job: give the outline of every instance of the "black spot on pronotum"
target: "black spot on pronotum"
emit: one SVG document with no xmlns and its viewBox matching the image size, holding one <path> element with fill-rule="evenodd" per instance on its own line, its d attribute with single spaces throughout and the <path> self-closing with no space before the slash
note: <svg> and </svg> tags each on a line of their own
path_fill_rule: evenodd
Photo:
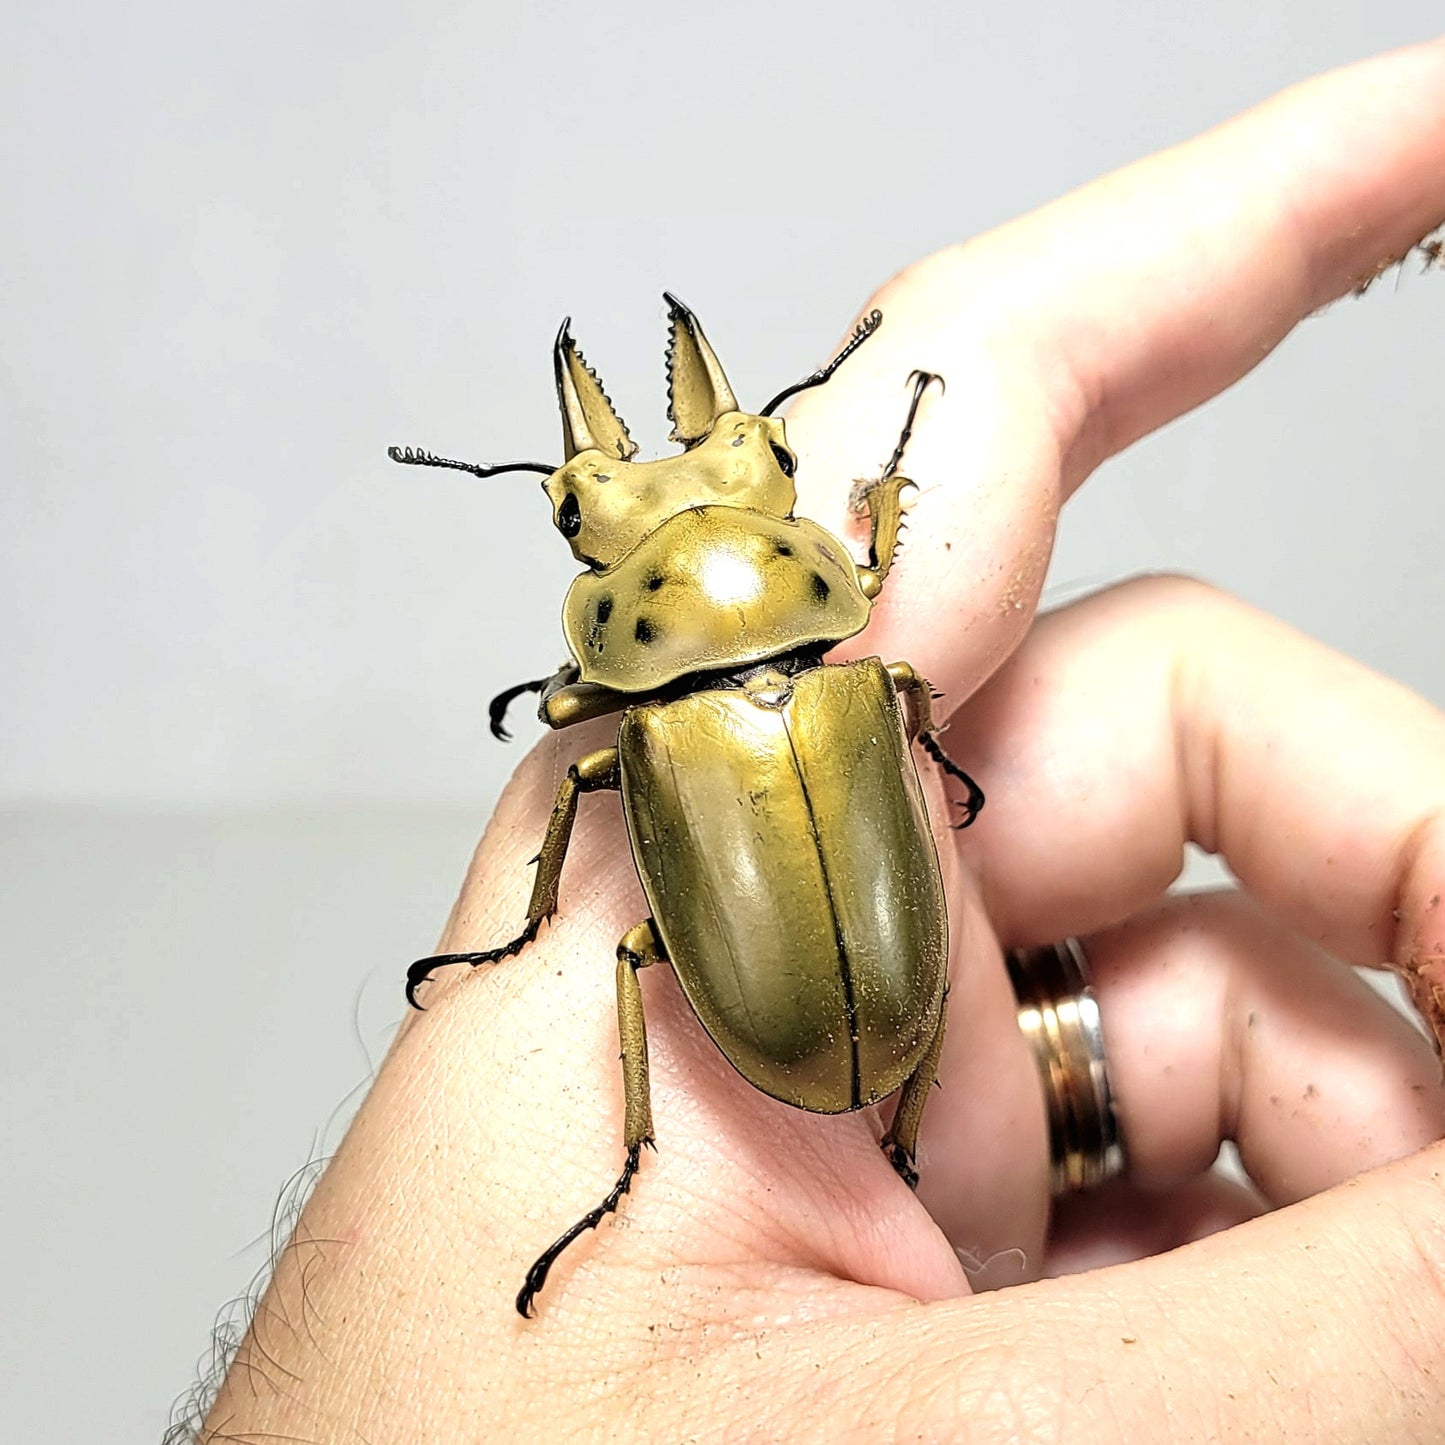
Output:
<svg viewBox="0 0 1445 1445">
<path fill-rule="evenodd" d="M 596 620 L 599 625 L 605 625 L 610 618 L 613 608 L 613 600 L 610 595 L 601 597 L 596 603 Z"/>
<path fill-rule="evenodd" d="M 645 586 L 650 591 L 658 591 L 664 584 L 665 578 L 659 573 L 652 573 L 646 580 Z"/>
<path fill-rule="evenodd" d="M 740 447 L 744 444 L 745 438 L 740 435 L 734 437 L 731 442 L 730 445 L 734 447 Z"/>
<path fill-rule="evenodd" d="M 582 521 L 579 503 L 575 493 L 568 492 L 559 508 L 555 524 L 564 537 L 571 539 L 580 532 Z"/>
<path fill-rule="evenodd" d="M 810 584 L 812 595 L 815 601 L 820 604 L 826 602 L 832 590 L 827 582 L 818 572 L 811 573 Z"/>
<path fill-rule="evenodd" d="M 783 542 L 776 542 L 775 547 L 776 555 L 780 557 L 791 557 L 794 555 L 792 547 Z"/>
<path fill-rule="evenodd" d="M 637 617 L 634 629 L 634 637 L 637 642 L 644 645 L 651 643 L 656 635 L 656 629 L 653 623 L 645 617 Z"/>
<path fill-rule="evenodd" d="M 611 478 L 610 474 L 595 474 L 594 479 L 597 483 L 602 484 L 610 482 Z"/>
<path fill-rule="evenodd" d="M 796 459 L 790 451 L 775 442 L 770 442 L 770 448 L 780 470 L 784 476 L 790 478 L 794 475 L 796 468 Z"/>
</svg>

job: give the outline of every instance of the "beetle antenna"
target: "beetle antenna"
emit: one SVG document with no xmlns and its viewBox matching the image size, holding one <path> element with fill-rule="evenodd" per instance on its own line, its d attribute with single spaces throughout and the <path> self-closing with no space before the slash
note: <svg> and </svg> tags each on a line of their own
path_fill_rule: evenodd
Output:
<svg viewBox="0 0 1445 1445">
<path fill-rule="evenodd" d="M 878 330 L 883 320 L 881 310 L 874 309 L 859 323 L 850 339 L 827 366 L 813 373 L 804 380 L 785 389 L 773 398 L 758 415 L 771 416 L 777 407 L 791 397 L 803 391 L 825 384 L 847 358 Z"/>
<path fill-rule="evenodd" d="M 388 448 L 388 455 L 392 461 L 405 464 L 454 469 L 466 472 L 481 478 L 487 478 L 506 472 L 527 471 L 549 476 L 557 469 L 546 464 L 528 461 L 497 464 L 477 464 L 438 457 L 420 448 L 392 446 Z"/>
</svg>

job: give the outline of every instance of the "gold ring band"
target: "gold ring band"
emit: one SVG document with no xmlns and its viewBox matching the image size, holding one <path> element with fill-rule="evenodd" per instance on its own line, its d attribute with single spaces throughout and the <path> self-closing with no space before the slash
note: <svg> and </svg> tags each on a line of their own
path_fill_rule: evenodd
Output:
<svg viewBox="0 0 1445 1445">
<path fill-rule="evenodd" d="M 1055 1195 L 1092 1188 L 1124 1173 L 1128 1161 L 1115 1110 L 1097 999 L 1092 988 L 1087 958 L 1078 940 L 1070 938 L 1055 944 L 1009 951 L 1006 959 L 1017 999 L 1019 1027 L 1031 1046 L 1043 1083 L 1048 1112 L 1052 1187 Z"/>
</svg>

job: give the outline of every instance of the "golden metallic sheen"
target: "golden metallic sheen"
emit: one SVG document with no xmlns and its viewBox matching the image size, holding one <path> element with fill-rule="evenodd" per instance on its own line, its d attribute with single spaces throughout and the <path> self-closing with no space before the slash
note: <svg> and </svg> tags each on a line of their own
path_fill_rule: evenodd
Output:
<svg viewBox="0 0 1445 1445">
<path fill-rule="evenodd" d="M 721 417 L 707 438 L 679 455 L 634 464 L 594 449 L 578 454 L 546 480 L 543 487 L 553 505 L 554 521 L 567 537 L 575 556 L 591 567 L 612 566 L 667 519 L 691 507 L 717 505 L 750 508 L 780 517 L 791 517 L 796 499 L 793 482 L 780 466 L 778 452 L 790 459 L 783 421 L 733 412 Z M 570 535 L 564 525 L 565 509 L 574 509 L 579 520 Z"/>
<path fill-rule="evenodd" d="M 938 862 L 892 681 L 877 658 L 819 668 L 797 677 L 787 700 L 771 707 L 740 690 L 699 692 L 665 705 L 641 705 L 624 715 L 618 742 L 624 805 L 640 875 L 656 925 L 690 1002 L 726 1057 L 754 1086 L 789 1103 L 821 1113 L 846 1111 L 886 1097 L 914 1072 L 937 1032 L 946 965 L 946 916 Z"/>
<path fill-rule="evenodd" d="M 648 692 L 692 673 L 735 668 L 802 647 L 843 640 L 865 627 L 871 606 L 858 585 L 858 568 L 840 541 L 810 519 L 786 520 L 747 509 L 714 506 L 691 509 L 669 519 L 613 568 L 577 577 L 562 610 L 565 636 L 580 669 L 580 680 L 628 693 Z"/>
<path fill-rule="evenodd" d="M 596 449 L 616 458 L 626 458 L 634 455 L 638 447 L 631 439 L 625 424 L 612 406 L 597 375 L 586 362 L 570 336 L 568 321 L 563 321 L 554 349 L 554 371 L 562 415 L 565 456 L 570 459 L 580 452 Z"/>
<path fill-rule="evenodd" d="M 587 570 L 570 587 L 562 621 L 572 657 L 550 676 L 510 687 L 492 702 L 492 728 L 502 737 L 507 704 L 525 693 L 541 693 L 541 716 L 554 728 L 620 713 L 616 743 L 579 756 L 559 782 L 521 932 L 484 950 L 419 958 L 407 971 L 407 999 L 444 964 L 498 965 L 522 952 L 558 910 L 563 869 L 583 795 L 618 790 L 649 914 L 618 941 L 616 979 L 626 1158 L 612 1188 L 536 1257 L 515 1300 L 526 1317 L 563 1253 L 620 1207 L 654 1138 L 640 969 L 669 960 L 694 1011 L 727 1060 L 754 1087 L 796 1108 L 831 1115 L 899 1098 L 879 1146 L 899 1178 L 914 1186 L 920 1120 L 937 1078 L 944 1042 L 948 933 L 942 874 L 910 747 L 913 740 L 968 790 L 964 827 L 983 805 L 982 791 L 933 739 L 929 683 L 905 661 L 823 664 L 829 647 L 862 631 L 897 552 L 905 477 L 898 471 L 924 394 L 939 377 L 917 372 L 896 447 L 879 478 L 855 490 L 854 509 L 869 518 L 869 556 L 863 563 L 821 525 L 794 515 L 796 462 L 782 421 L 767 414 L 793 394 L 824 384 L 881 322 L 873 312 L 827 366 L 774 396 L 758 414 L 743 413 L 693 313 L 669 295 L 668 411 L 682 454 L 639 464 L 627 429 L 563 324 L 553 354 L 563 433 L 564 462 L 477 466 L 397 448 L 397 460 L 495 475 L 505 471 L 543 472 L 556 526 Z"/>
</svg>

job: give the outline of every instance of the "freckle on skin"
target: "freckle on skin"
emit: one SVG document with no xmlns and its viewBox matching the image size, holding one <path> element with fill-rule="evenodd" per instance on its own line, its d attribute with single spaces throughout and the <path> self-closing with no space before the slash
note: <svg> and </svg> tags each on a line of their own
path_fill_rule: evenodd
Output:
<svg viewBox="0 0 1445 1445">
<path fill-rule="evenodd" d="M 1317 1097 L 1319 1092 L 1318 1087 L 1313 1083 L 1309 1083 L 1304 1090 L 1304 1098 L 1308 1100 Z"/>
</svg>

